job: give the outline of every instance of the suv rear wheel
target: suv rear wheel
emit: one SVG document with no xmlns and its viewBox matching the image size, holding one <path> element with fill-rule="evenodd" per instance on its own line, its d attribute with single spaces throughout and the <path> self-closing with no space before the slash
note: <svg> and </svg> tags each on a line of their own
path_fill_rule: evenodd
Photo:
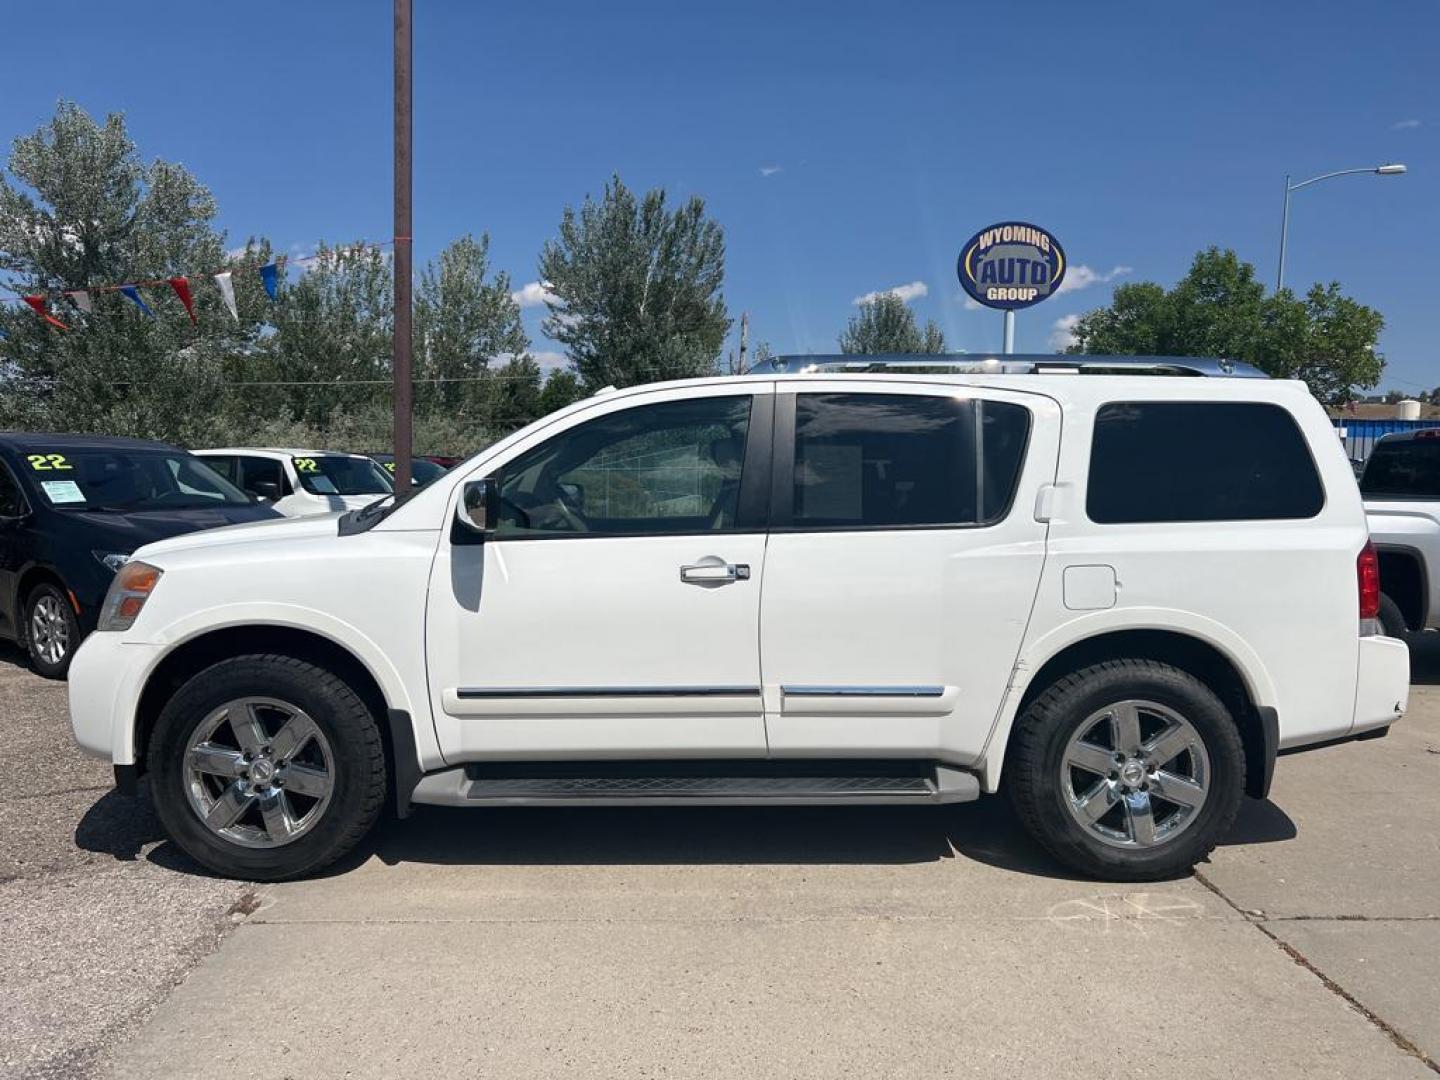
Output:
<svg viewBox="0 0 1440 1080">
<path fill-rule="evenodd" d="M 313 873 L 347 852 L 374 826 L 386 792 L 386 768 L 380 733 L 373 715 L 352 688 L 328 670 L 291 657 L 252 654 L 223 661 L 191 677 L 165 705 L 151 738 L 148 761 L 156 809 L 170 837 L 196 861 L 225 876 L 270 882 Z"/>
<path fill-rule="evenodd" d="M 1066 865 L 1093 877 L 1132 881 L 1164 879 L 1186 873 L 1213 849 L 1234 821 L 1245 786 L 1245 756 L 1235 721 L 1212 690 L 1189 673 L 1154 660 L 1113 660 L 1080 670 L 1054 683 L 1027 707 L 1012 736 L 1006 786 L 1024 825 L 1049 852 Z"/>
</svg>

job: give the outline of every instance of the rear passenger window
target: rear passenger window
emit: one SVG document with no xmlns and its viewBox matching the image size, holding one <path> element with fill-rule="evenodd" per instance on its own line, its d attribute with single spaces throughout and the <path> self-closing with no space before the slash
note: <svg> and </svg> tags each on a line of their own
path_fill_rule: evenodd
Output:
<svg viewBox="0 0 1440 1080">
<path fill-rule="evenodd" d="M 977 524 L 1002 516 L 1013 497 L 1029 428 L 1029 410 L 1013 404 L 934 396 L 890 394 L 802 394 L 797 396 L 792 525 L 797 528 L 870 528 Z"/>
<path fill-rule="evenodd" d="M 1277 405 L 1259 403 L 1129 402 L 1104 405 L 1097 414 L 1092 448 L 1087 499 L 1087 516 L 1096 523 L 1178 522 L 1298 519 L 1314 517 L 1324 505 L 1324 490 L 1302 433 L 1289 413 Z"/>
</svg>

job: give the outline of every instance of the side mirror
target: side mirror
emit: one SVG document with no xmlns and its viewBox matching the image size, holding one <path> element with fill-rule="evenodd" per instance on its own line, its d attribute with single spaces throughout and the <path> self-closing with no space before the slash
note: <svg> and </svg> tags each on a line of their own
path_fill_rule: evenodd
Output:
<svg viewBox="0 0 1440 1080">
<path fill-rule="evenodd" d="M 493 478 L 464 482 L 456 509 L 457 522 L 466 531 L 477 536 L 483 536 L 493 530 L 498 522 L 499 514 L 499 485 Z"/>
<path fill-rule="evenodd" d="M 254 481 L 250 487 L 250 493 L 259 499 L 273 502 L 278 500 L 280 496 L 280 488 L 278 483 L 271 481 Z"/>
</svg>

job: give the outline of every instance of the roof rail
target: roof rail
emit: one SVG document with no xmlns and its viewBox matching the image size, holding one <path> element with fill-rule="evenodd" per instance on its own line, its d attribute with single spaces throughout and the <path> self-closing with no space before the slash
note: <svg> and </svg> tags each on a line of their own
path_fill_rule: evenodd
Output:
<svg viewBox="0 0 1440 1080">
<path fill-rule="evenodd" d="M 747 373 L 758 375 L 822 373 L 860 373 L 891 372 L 933 374 L 1103 374 L 1267 378 L 1266 374 L 1248 363 L 1222 358 L 1147 356 L 1110 356 L 1070 354 L 1010 354 L 956 354 L 793 355 L 773 357 L 752 367 Z"/>
</svg>

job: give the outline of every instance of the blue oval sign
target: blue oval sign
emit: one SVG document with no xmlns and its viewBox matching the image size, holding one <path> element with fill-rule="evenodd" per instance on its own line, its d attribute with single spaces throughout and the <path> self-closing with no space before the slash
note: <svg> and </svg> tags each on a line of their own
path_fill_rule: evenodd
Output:
<svg viewBox="0 0 1440 1080">
<path fill-rule="evenodd" d="M 1004 222 L 982 229 L 965 244 L 958 259 L 957 270 L 962 287 L 978 303 L 992 308 L 1013 310 L 1031 306 L 1053 295 L 1063 279 L 1066 268 L 1064 252 L 1057 240 L 1045 230 L 1025 222 Z"/>
</svg>

